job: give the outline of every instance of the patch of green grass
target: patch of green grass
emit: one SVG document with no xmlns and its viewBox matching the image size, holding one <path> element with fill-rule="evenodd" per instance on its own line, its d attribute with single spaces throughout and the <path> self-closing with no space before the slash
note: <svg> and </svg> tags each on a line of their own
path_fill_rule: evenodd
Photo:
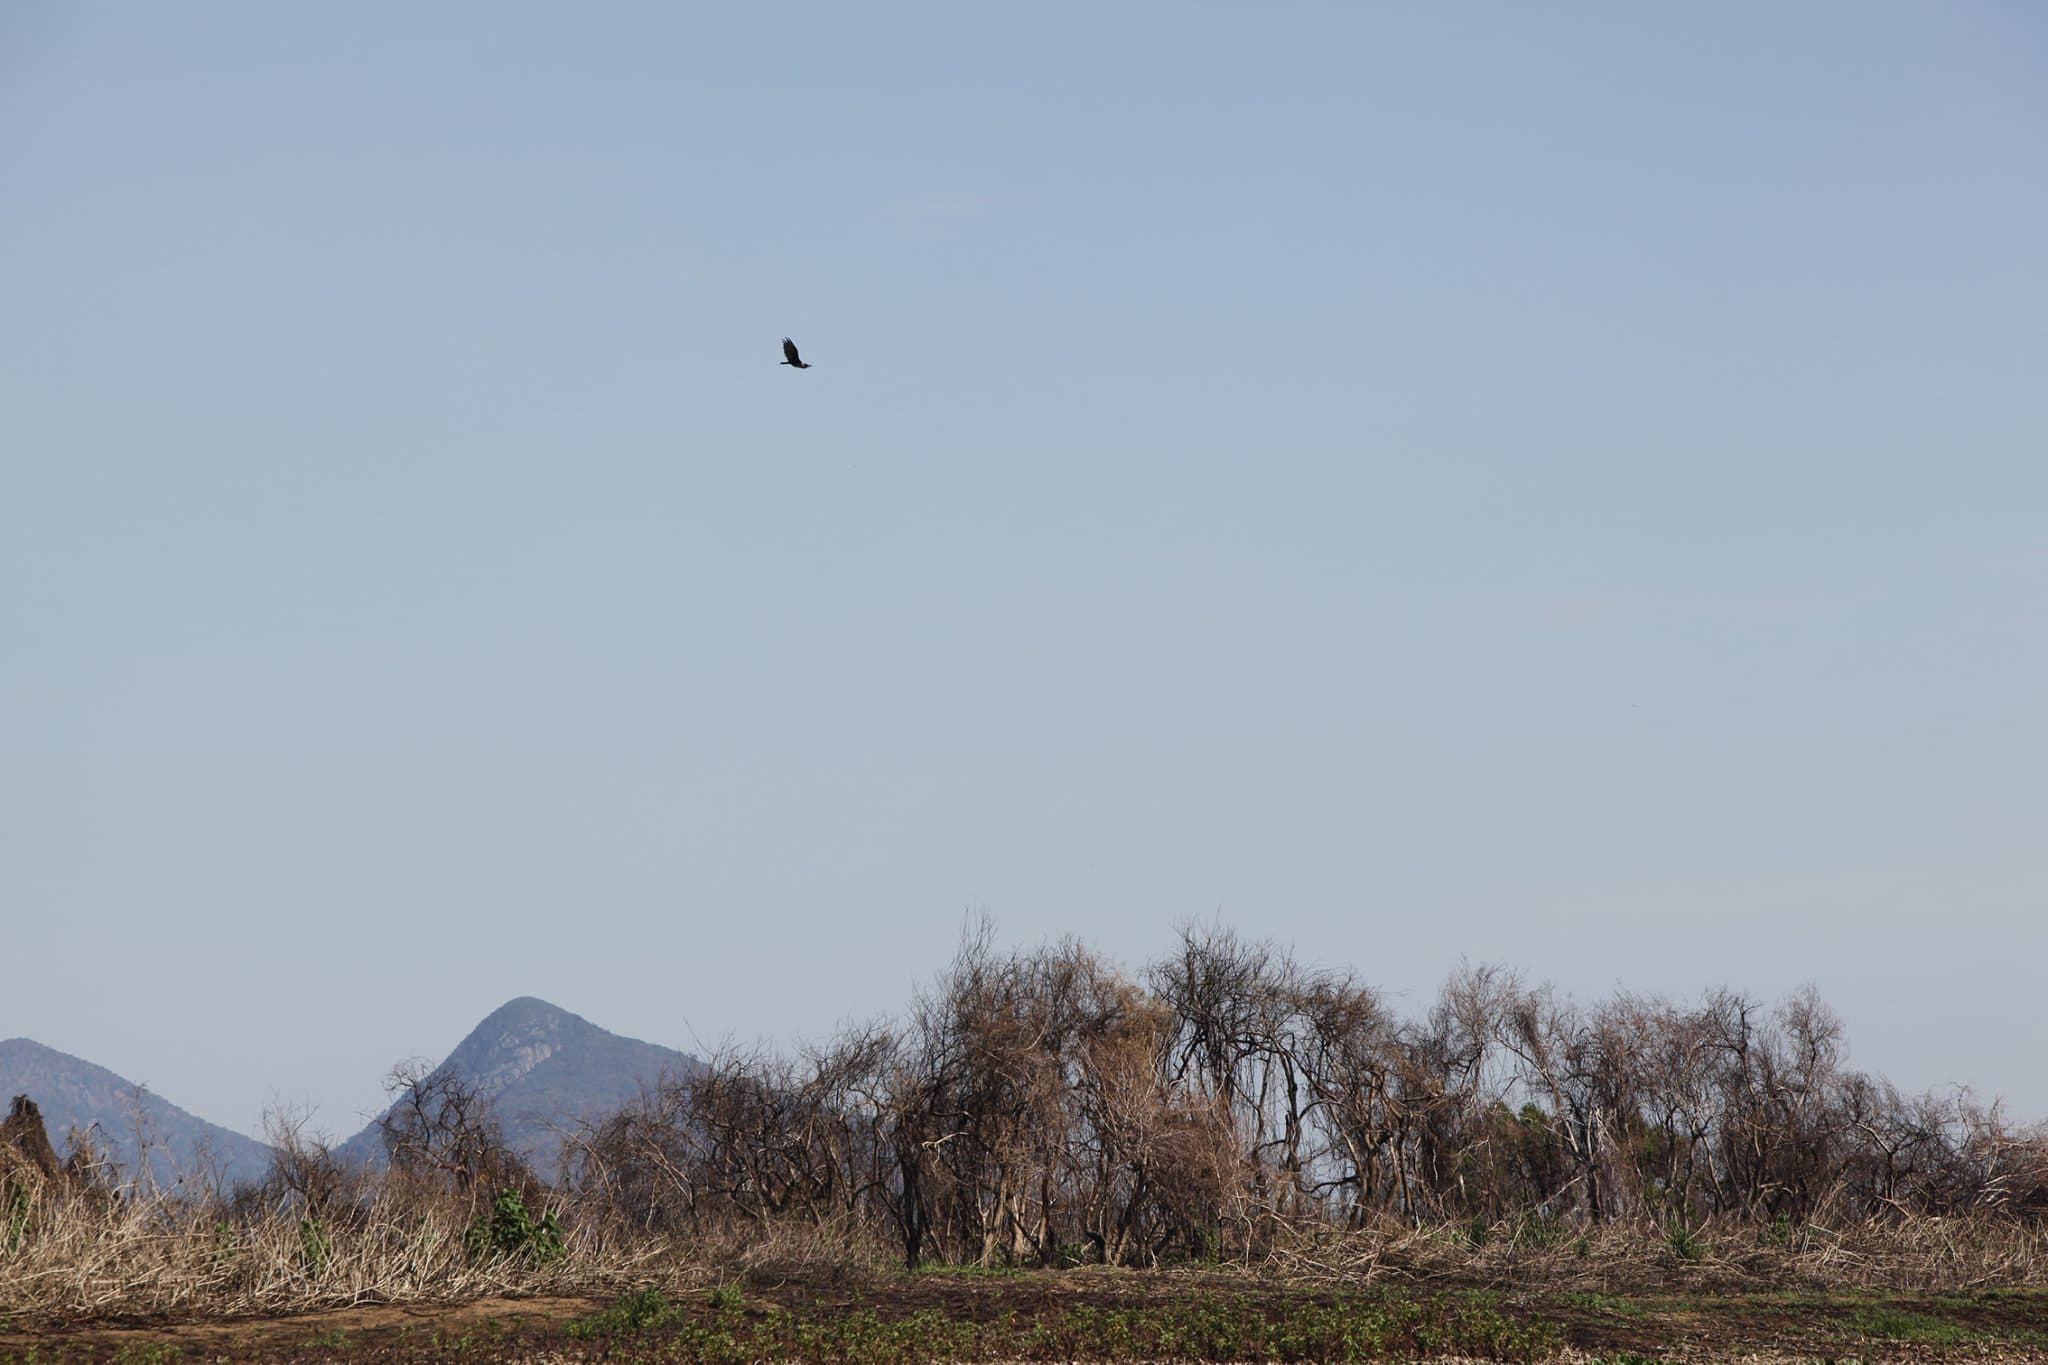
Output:
<svg viewBox="0 0 2048 1365">
<path fill-rule="evenodd" d="M 1367 1360 L 1420 1355 L 1464 1354 L 1514 1360 L 1534 1359 L 1554 1351 L 1560 1338 L 1553 1324 L 1519 1322 L 1488 1306 L 1445 1295 L 1421 1299 L 1342 1299 L 1329 1303 L 1293 1302 L 1264 1307 L 1241 1298 L 1201 1296 L 1168 1305 L 1125 1308 L 1073 1307 L 1040 1314 L 1018 1325 L 1012 1350 L 1027 1359 L 1344 1360 Z"/>
<path fill-rule="evenodd" d="M 1956 1345 L 1980 1339 L 1982 1333 L 1942 1317 L 1887 1307 L 1875 1307 L 1852 1312 L 1842 1319 L 1843 1326 L 1863 1336 L 1895 1341 L 1935 1345 Z"/>
<path fill-rule="evenodd" d="M 913 1273 L 922 1276 L 947 1276 L 1008 1279 L 1024 1277 L 1028 1272 L 1025 1268 L 998 1263 L 984 1265 L 977 1263 L 951 1264 L 928 1261 L 919 1265 Z"/>
<path fill-rule="evenodd" d="M 1563 1339 L 1555 1324 L 1518 1320 L 1468 1296 L 1253 1300 L 1242 1296 L 1194 1295 L 1168 1303 L 1110 1307 L 1076 1304 L 982 1321 L 958 1318 L 934 1307 L 891 1318 L 866 1308 L 807 1316 L 774 1307 L 749 1311 L 731 1303 L 701 1310 L 673 1303 L 655 1290 L 643 1290 L 566 1327 L 572 1338 L 649 1337 L 643 1344 L 667 1360 L 725 1365 L 764 1359 L 826 1360 L 856 1364 L 1005 1358 L 1030 1360 L 1357 1361 L 1467 1354 L 1498 1360 L 1535 1360 L 1554 1354 Z"/>
<path fill-rule="evenodd" d="M 868 1308 L 827 1318 L 804 1321 L 779 1312 L 758 1325 L 764 1334 L 792 1343 L 797 1359 L 842 1361 L 878 1365 L 894 1361 L 940 1361 L 975 1357 L 983 1331 L 977 1323 L 953 1319 L 940 1309 L 923 1309 L 899 1319 L 884 1319 Z"/>
<path fill-rule="evenodd" d="M 2048 1294 L 2039 1289 L 2029 1288 L 1991 1287 L 1960 1294 L 1935 1294 L 1931 1300 L 1936 1306 L 1950 1309 L 1973 1310 L 1989 1307 L 2021 1305 L 2031 1302 L 2048 1313 Z"/>
<path fill-rule="evenodd" d="M 577 1338 L 602 1337 L 643 1331 L 668 1325 L 687 1322 L 691 1310 L 671 1302 L 661 1290 L 650 1287 L 622 1295 L 608 1308 L 589 1317 L 570 1321 L 565 1329 L 568 1335 Z"/>
<path fill-rule="evenodd" d="M 1532 1210 L 1524 1214 L 1515 1232 L 1514 1239 L 1516 1245 L 1537 1248 L 1553 1248 L 1572 1239 L 1572 1228 L 1562 1220 L 1543 1212 Z"/>
<path fill-rule="evenodd" d="M 133 1343 L 122 1348 L 112 1359 L 114 1365 L 168 1365 L 181 1359 L 183 1354 L 180 1348 L 170 1343 Z"/>
<path fill-rule="evenodd" d="M 1696 1233 L 1683 1222 L 1675 1220 L 1667 1228 L 1665 1239 L 1667 1247 L 1676 1259 L 1689 1262 L 1700 1259 L 1703 1249 Z"/>
<path fill-rule="evenodd" d="M 1841 1307 L 1848 1303 L 1870 1300 L 1873 1296 L 1814 1290 L 1788 1290 L 1744 1296 L 1749 1302 L 1796 1308 L 1826 1308 Z"/>
</svg>

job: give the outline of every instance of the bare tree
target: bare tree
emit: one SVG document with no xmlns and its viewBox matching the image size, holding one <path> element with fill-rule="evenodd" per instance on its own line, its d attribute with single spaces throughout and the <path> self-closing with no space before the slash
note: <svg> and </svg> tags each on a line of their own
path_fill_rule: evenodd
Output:
<svg viewBox="0 0 2048 1365">
<path fill-rule="evenodd" d="M 504 1188 L 537 1189 L 540 1184 L 523 1160 L 509 1147 L 484 1095 L 456 1071 L 434 1067 L 424 1059 L 413 1059 L 394 1066 L 384 1084 L 394 1103 L 378 1123 L 391 1168 L 409 1178 L 449 1190 L 475 1204 Z"/>
</svg>

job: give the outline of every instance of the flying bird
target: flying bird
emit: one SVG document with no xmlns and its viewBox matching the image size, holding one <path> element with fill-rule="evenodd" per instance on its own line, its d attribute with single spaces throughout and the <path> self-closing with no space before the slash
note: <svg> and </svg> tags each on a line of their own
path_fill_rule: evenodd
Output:
<svg viewBox="0 0 2048 1365">
<path fill-rule="evenodd" d="M 810 368 L 808 364 L 801 360 L 797 347 L 791 339 L 785 337 L 782 342 L 783 352 L 786 358 L 781 364 L 791 366 L 799 369 Z"/>
</svg>

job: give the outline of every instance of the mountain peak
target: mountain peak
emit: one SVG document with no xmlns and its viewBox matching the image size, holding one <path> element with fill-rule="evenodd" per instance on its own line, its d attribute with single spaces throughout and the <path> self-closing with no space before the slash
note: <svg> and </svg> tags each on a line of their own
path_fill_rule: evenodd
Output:
<svg viewBox="0 0 2048 1365">
<path fill-rule="evenodd" d="M 487 1021 L 500 1015 L 522 1013 L 575 1016 L 568 1011 L 536 996 L 522 995 L 508 1000 L 484 1017 Z"/>
<path fill-rule="evenodd" d="M 610 1113 L 668 1075 L 688 1075 L 703 1065 L 686 1053 L 608 1032 L 580 1016 L 533 996 L 520 996 L 495 1008 L 434 1068 L 435 1074 L 457 1074 L 491 1104 L 511 1143 L 544 1173 L 560 1153 L 562 1134 L 578 1121 Z M 340 1148 L 345 1155 L 368 1161 L 380 1160 L 383 1145 L 375 1120 Z"/>
<path fill-rule="evenodd" d="M 457 1071 L 489 1100 L 496 1097 L 574 1042 L 605 1032 L 581 1017 L 536 997 L 524 996 L 510 1000 L 487 1015 L 440 1065 L 437 1071 Z"/>
<path fill-rule="evenodd" d="M 519 996 L 507 1001 L 493 1010 L 481 1020 L 471 1034 L 497 1029 L 520 1029 L 572 1027 L 593 1028 L 589 1021 L 580 1016 L 535 996 Z"/>
</svg>

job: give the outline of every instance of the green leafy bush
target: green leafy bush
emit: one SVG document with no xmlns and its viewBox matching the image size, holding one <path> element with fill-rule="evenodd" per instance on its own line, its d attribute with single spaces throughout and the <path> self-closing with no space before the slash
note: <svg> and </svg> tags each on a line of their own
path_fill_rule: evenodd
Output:
<svg viewBox="0 0 2048 1365">
<path fill-rule="evenodd" d="M 317 1272 L 324 1268 L 331 1259 L 333 1250 L 331 1241 L 317 1218 L 307 1216 L 301 1218 L 299 1225 L 300 1242 L 303 1262 L 307 1269 Z"/>
<path fill-rule="evenodd" d="M 517 1190 L 508 1188 L 501 1192 L 490 1210 L 477 1216 L 465 1233 L 464 1244 L 471 1257 L 479 1260 L 497 1256 L 520 1258 L 536 1264 L 544 1264 L 565 1255 L 566 1245 L 558 1219 L 551 1211 L 536 1219 L 528 1209 L 523 1197 Z"/>
</svg>

